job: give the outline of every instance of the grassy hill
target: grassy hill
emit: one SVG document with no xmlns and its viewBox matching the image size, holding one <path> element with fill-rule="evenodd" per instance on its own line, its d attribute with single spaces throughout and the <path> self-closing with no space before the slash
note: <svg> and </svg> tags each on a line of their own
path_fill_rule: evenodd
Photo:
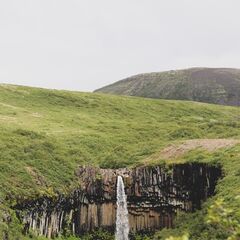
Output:
<svg viewBox="0 0 240 240">
<path fill-rule="evenodd" d="M 95 92 L 109 93 L 113 94 L 137 96 L 150 98 L 167 99 L 186 100 L 235 106 L 240 106 L 240 69 L 214 68 L 193 68 L 191 69 L 155 73 L 149 73 L 133 76 L 97 90 Z"/>
<path fill-rule="evenodd" d="M 165 157 L 153 157 L 171 144 L 179 144 L 183 141 L 190 139 L 240 139 L 240 108 L 191 102 L 148 99 L 119 96 L 51 90 L 9 85 L 0 85 L 0 201 L 0 237 L 3 230 L 10 231 L 11 239 L 22 239 L 20 226 L 12 211 L 12 220 L 9 227 L 4 219 L 9 206 L 18 200 L 35 198 L 44 195 L 53 195 L 59 192 L 64 193 L 74 188 L 78 184 L 74 172 L 79 165 L 96 165 L 106 168 L 114 168 L 128 166 L 134 166 L 138 164 L 151 164 L 163 162 Z M 224 197 L 230 206 L 238 210 L 233 199 L 240 193 L 239 185 L 240 177 L 240 144 L 226 148 L 222 148 L 212 152 L 197 148 L 190 151 L 180 157 L 172 157 L 166 161 L 172 162 L 187 161 L 204 161 L 222 164 L 226 175 L 219 185 L 217 197 Z M 198 230 L 190 230 L 194 233 Z"/>
</svg>

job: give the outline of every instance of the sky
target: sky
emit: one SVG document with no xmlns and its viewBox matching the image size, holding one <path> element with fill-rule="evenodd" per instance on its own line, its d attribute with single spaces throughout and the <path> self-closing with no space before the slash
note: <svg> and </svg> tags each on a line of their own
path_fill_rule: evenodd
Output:
<svg viewBox="0 0 240 240">
<path fill-rule="evenodd" d="M 83 91 L 90 91 L 124 78 L 140 73 L 161 71 L 194 67 L 227 67 L 240 68 L 240 0 L 234 0 L 86 0 L 0 0 L 0 83 L 4 83 L 60 89 Z"/>
</svg>

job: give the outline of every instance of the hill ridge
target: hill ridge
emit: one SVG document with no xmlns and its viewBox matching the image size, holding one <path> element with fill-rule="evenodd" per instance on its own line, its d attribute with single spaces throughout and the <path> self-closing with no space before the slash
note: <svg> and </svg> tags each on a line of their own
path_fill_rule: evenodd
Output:
<svg viewBox="0 0 240 240">
<path fill-rule="evenodd" d="M 172 70 L 160 72 L 142 73 L 126 78 L 96 90 L 93 92 L 98 92 L 114 94 L 153 98 L 179 100 L 187 100 L 233 106 L 240 106 L 240 69 L 228 68 L 213 68 L 195 67 L 193 68 Z"/>
</svg>

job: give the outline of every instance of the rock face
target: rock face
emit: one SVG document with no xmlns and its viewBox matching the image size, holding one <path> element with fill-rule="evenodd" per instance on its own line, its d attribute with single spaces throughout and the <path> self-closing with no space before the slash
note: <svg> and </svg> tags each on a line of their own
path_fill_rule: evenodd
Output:
<svg viewBox="0 0 240 240">
<path fill-rule="evenodd" d="M 80 235 L 87 231 L 91 231 L 100 227 L 113 232 L 115 228 L 116 212 L 116 192 L 117 176 L 121 175 L 124 181 L 128 204 L 130 231 L 135 232 L 144 232 L 158 230 L 164 227 L 172 227 L 174 216 L 180 211 L 191 212 L 201 207 L 201 202 L 213 194 L 217 181 L 221 175 L 221 170 L 216 167 L 203 164 L 183 164 L 172 166 L 170 170 L 162 166 L 146 167 L 139 167 L 131 170 L 125 169 L 120 169 L 116 170 L 85 167 L 78 169 L 77 174 L 82 188 L 76 190 L 68 196 L 60 196 L 56 199 L 44 197 L 33 201 L 29 201 L 16 205 L 15 208 L 24 225 L 24 231 L 27 232 L 32 229 L 40 235 L 49 237 L 54 237 L 68 233 Z"/>
</svg>

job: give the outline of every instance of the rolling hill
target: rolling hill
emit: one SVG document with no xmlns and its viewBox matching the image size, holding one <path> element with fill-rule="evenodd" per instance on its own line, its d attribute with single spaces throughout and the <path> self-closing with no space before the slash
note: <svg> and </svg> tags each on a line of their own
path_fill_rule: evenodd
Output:
<svg viewBox="0 0 240 240">
<path fill-rule="evenodd" d="M 238 142 L 240 138 L 240 117 L 239 108 L 184 101 L 150 99 L 92 93 L 85 93 L 51 90 L 1 84 L 0 89 L 0 213 L 0 236 L 7 233 L 8 239 L 31 239 L 22 237 L 22 228 L 14 212 L 11 208 L 16 203 L 25 199 L 34 199 L 43 196 L 55 196 L 60 193 L 66 193 L 78 186 L 78 181 L 75 170 L 80 166 L 91 165 L 106 168 L 130 167 L 138 165 L 165 164 L 191 161 L 206 162 L 213 164 L 220 164 L 223 168 L 225 176 L 218 185 L 216 198 L 224 198 L 227 204 L 233 208 L 236 214 L 240 214 L 234 198 L 239 195 L 240 167 L 240 146 Z M 193 222 L 202 222 L 207 206 L 195 217 L 189 230 L 192 236 L 196 234 L 204 234 L 197 239 L 205 239 L 206 234 L 212 234 L 208 226 L 200 230 Z M 175 146 L 185 146 L 180 155 L 171 150 Z M 188 222 L 182 219 L 181 223 Z"/>
<path fill-rule="evenodd" d="M 126 95 L 162 99 L 186 100 L 210 103 L 226 105 L 239 106 L 240 104 L 240 69 L 220 68 L 194 68 L 190 69 L 172 71 L 141 74 L 127 78 L 95 91 L 98 92 L 122 95 Z"/>
</svg>

